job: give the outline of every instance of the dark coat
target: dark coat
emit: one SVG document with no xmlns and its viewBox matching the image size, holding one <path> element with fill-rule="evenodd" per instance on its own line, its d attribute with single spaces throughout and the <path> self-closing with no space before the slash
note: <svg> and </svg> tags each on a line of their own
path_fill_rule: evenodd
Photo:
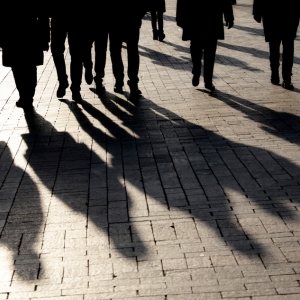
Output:
<svg viewBox="0 0 300 300">
<path fill-rule="evenodd" d="M 253 9 L 253 14 L 256 18 L 258 17 L 262 18 L 266 42 L 275 39 L 281 39 L 285 38 L 290 39 L 295 39 L 299 23 L 300 11 L 300 0 L 254 0 Z"/>
<path fill-rule="evenodd" d="M 177 8 L 176 19 L 177 25 L 183 28 L 183 33 L 182 40 L 190 40 L 194 36 L 205 38 L 220 39 L 224 39 L 224 29 L 223 14 L 227 23 L 234 20 L 233 12 L 231 2 L 231 0 L 208 0 L 210 1 L 202 0 L 177 0 Z"/>
<path fill-rule="evenodd" d="M 43 50 L 48 50 L 48 45 L 50 38 L 49 17 L 37 17 L 24 14 L 20 14 L 18 15 L 2 15 L 0 19 L 0 47 L 2 47 L 3 55 L 2 59 L 3 61 L 3 66 L 12 67 L 18 65 L 43 65 Z"/>
<path fill-rule="evenodd" d="M 150 12 L 151 11 L 162 12 L 166 12 L 166 9 L 165 0 L 151 0 Z"/>
</svg>

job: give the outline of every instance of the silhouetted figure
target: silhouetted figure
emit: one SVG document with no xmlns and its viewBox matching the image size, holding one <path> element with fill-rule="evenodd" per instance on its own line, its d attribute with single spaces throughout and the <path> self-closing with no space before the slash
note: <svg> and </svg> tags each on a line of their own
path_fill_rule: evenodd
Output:
<svg viewBox="0 0 300 300">
<path fill-rule="evenodd" d="M 0 20 L 0 46 L 3 50 L 3 66 L 11 67 L 20 98 L 16 103 L 17 107 L 28 108 L 32 108 L 33 99 L 37 82 L 37 71 L 36 66 L 44 64 L 43 63 L 44 58 L 43 51 L 48 51 L 50 38 L 49 18 L 44 16 L 38 16 L 38 12 L 32 10 L 32 14 L 16 13 L 13 15 L 5 13 L 2 14 Z"/>
<path fill-rule="evenodd" d="M 165 37 L 164 30 L 163 17 L 163 13 L 166 12 L 165 0 L 152 0 L 151 3 L 151 11 L 150 9 L 151 17 L 151 21 L 153 33 L 153 40 L 157 40 L 162 41 Z M 157 22 L 158 24 L 158 30 L 157 27 Z"/>
<path fill-rule="evenodd" d="M 253 9 L 253 15 L 255 20 L 260 23 L 263 20 L 264 33 L 266 42 L 269 42 L 269 46 L 271 74 L 271 83 L 277 85 L 280 83 L 279 73 L 280 59 L 280 44 L 282 43 L 283 47 L 282 64 L 282 73 L 283 81 L 282 86 L 287 89 L 292 90 L 294 89 L 293 85 L 291 81 L 294 53 L 294 41 L 299 23 L 300 11 L 300 0 L 254 0 Z"/>
<path fill-rule="evenodd" d="M 128 71 L 127 71 L 129 79 L 127 83 L 130 89 L 131 98 L 138 98 L 141 92 L 138 88 L 138 84 L 139 80 L 138 76 L 139 68 L 139 55 L 138 46 L 140 34 L 140 28 L 142 23 L 142 19 L 146 13 L 146 12 L 150 10 L 149 0 L 140 1 L 142 0 L 129 0 L 127 1 L 122 1 L 122 9 L 123 13 L 122 16 L 123 20 L 120 24 L 122 31 L 122 35 L 123 41 L 125 41 L 127 45 Z"/>
<path fill-rule="evenodd" d="M 88 34 L 89 17 L 84 8 L 79 5 L 79 3 L 66 0 L 64 1 L 58 1 L 54 2 L 52 10 L 51 29 L 51 50 L 58 77 L 59 85 L 57 92 L 57 97 L 60 98 L 64 97 L 66 89 L 69 85 L 66 70 L 66 65 L 64 55 L 66 38 L 68 37 L 68 42 L 71 59 L 70 68 L 71 82 L 72 99 L 76 101 L 81 101 L 82 98 L 80 92 L 81 88 L 83 65 L 84 55 L 84 51 L 87 51 L 86 35 Z"/>
<path fill-rule="evenodd" d="M 233 5 L 235 5 L 237 3 L 236 0 L 232 0 L 231 3 Z"/>
<path fill-rule="evenodd" d="M 224 39 L 223 13 L 225 17 L 226 25 L 230 29 L 234 24 L 234 19 L 231 0 L 218 0 L 214 1 L 194 0 L 177 0 L 177 13 L 176 17 L 177 25 L 183 28 L 183 33 L 182 38 L 184 41 L 191 40 L 191 45 L 190 47 L 193 66 L 193 77 L 192 82 L 193 86 L 198 86 L 200 78 L 202 53 L 204 50 L 204 78 L 205 88 L 213 91 L 215 87 L 212 82 L 215 56 L 217 45 L 217 40 Z"/>
<path fill-rule="evenodd" d="M 110 53 L 112 64 L 113 73 L 116 80 L 114 90 L 117 92 L 121 93 L 124 85 L 124 68 L 121 55 L 122 43 L 122 32 L 125 20 L 123 20 L 123 0 L 113 0 L 109 1 L 106 1 L 101 4 L 101 17 L 99 17 L 97 11 L 93 19 L 93 32 L 95 43 L 95 71 L 96 75 L 94 79 L 96 84 L 96 92 L 100 94 L 105 91 L 105 87 L 103 81 L 105 74 L 106 56 L 108 41 L 108 37 L 110 44 Z"/>
</svg>

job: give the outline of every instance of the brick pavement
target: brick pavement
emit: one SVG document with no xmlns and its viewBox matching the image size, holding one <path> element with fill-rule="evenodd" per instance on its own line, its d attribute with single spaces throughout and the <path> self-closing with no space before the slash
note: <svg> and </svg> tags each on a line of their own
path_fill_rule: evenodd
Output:
<svg viewBox="0 0 300 300">
<path fill-rule="evenodd" d="M 300 289 L 300 216 L 299 211 L 300 193 L 300 105 L 300 38 L 295 42 L 294 93 L 269 84 L 268 45 L 264 42 L 261 25 L 254 22 L 251 15 L 251 0 L 240 0 L 234 8 L 236 23 L 234 28 L 226 32 L 226 40 L 219 42 L 214 81 L 218 91 L 213 94 L 205 92 L 202 80 L 198 89 L 191 86 L 191 66 L 188 43 L 181 41 L 181 32 L 175 22 L 175 0 L 167 0 L 167 11 L 165 15 L 166 38 L 164 43 L 153 41 L 149 17 L 145 18 L 141 33 L 140 49 L 141 53 L 140 84 L 144 96 L 137 104 L 128 101 L 128 89 L 124 96 L 113 94 L 113 75 L 108 58 L 106 81 L 107 96 L 99 98 L 93 91 L 93 86 L 82 85 L 84 102 L 80 104 L 71 101 L 70 91 L 61 102 L 55 96 L 57 85 L 56 74 L 50 53 L 46 53 L 45 64 L 38 68 L 38 85 L 34 102 L 35 116 L 26 116 L 21 109 L 14 107 L 18 96 L 10 69 L 0 67 L 0 299 L 62 299 L 66 300 L 121 299 L 168 300 L 189 299 L 299 299 Z"/>
</svg>

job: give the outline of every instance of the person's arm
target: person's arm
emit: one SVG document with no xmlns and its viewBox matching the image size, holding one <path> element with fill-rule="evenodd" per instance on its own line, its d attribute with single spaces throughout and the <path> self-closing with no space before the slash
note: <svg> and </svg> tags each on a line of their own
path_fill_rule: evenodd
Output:
<svg viewBox="0 0 300 300">
<path fill-rule="evenodd" d="M 41 42 L 42 48 L 44 51 L 48 51 L 49 49 L 50 36 L 50 32 L 49 17 L 44 16 L 40 16 L 39 18 L 38 16 L 39 28 L 39 37 Z"/>
<path fill-rule="evenodd" d="M 234 23 L 234 18 L 233 11 L 232 7 L 231 0 L 227 0 L 225 1 L 224 2 L 224 17 L 226 24 L 226 25 L 228 28 L 229 29 L 233 27 Z"/>
<path fill-rule="evenodd" d="M 253 7 L 253 17 L 256 22 L 261 23 L 262 15 L 262 1 L 260 0 L 254 0 Z"/>
</svg>

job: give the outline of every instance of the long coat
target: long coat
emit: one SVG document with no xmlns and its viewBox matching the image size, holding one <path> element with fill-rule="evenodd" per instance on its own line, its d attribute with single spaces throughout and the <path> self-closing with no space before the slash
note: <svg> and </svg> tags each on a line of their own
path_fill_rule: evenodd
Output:
<svg viewBox="0 0 300 300">
<path fill-rule="evenodd" d="M 49 17 L 37 17 L 24 14 L 19 14 L 17 15 L 3 15 L 0 19 L 0 47 L 2 48 L 3 56 L 2 58 L 3 66 L 11 67 L 23 65 L 43 65 L 43 50 L 47 50 L 50 39 Z"/>
<path fill-rule="evenodd" d="M 166 9 L 165 0 L 151 0 L 151 5 L 150 9 L 151 11 L 162 12 L 166 12 Z"/>
<path fill-rule="evenodd" d="M 290 39 L 295 39 L 299 23 L 300 11 L 300 0 L 254 0 L 253 9 L 253 15 L 255 16 L 262 17 L 265 37 L 266 43 L 273 39 L 281 39 L 285 38 Z"/>
<path fill-rule="evenodd" d="M 176 19 L 177 25 L 183 28 L 183 33 L 182 40 L 190 40 L 194 36 L 205 38 L 220 39 L 224 39 L 224 29 L 223 14 L 227 23 L 234 20 L 233 12 L 231 2 L 231 0 L 177 0 L 177 6 Z"/>
</svg>

